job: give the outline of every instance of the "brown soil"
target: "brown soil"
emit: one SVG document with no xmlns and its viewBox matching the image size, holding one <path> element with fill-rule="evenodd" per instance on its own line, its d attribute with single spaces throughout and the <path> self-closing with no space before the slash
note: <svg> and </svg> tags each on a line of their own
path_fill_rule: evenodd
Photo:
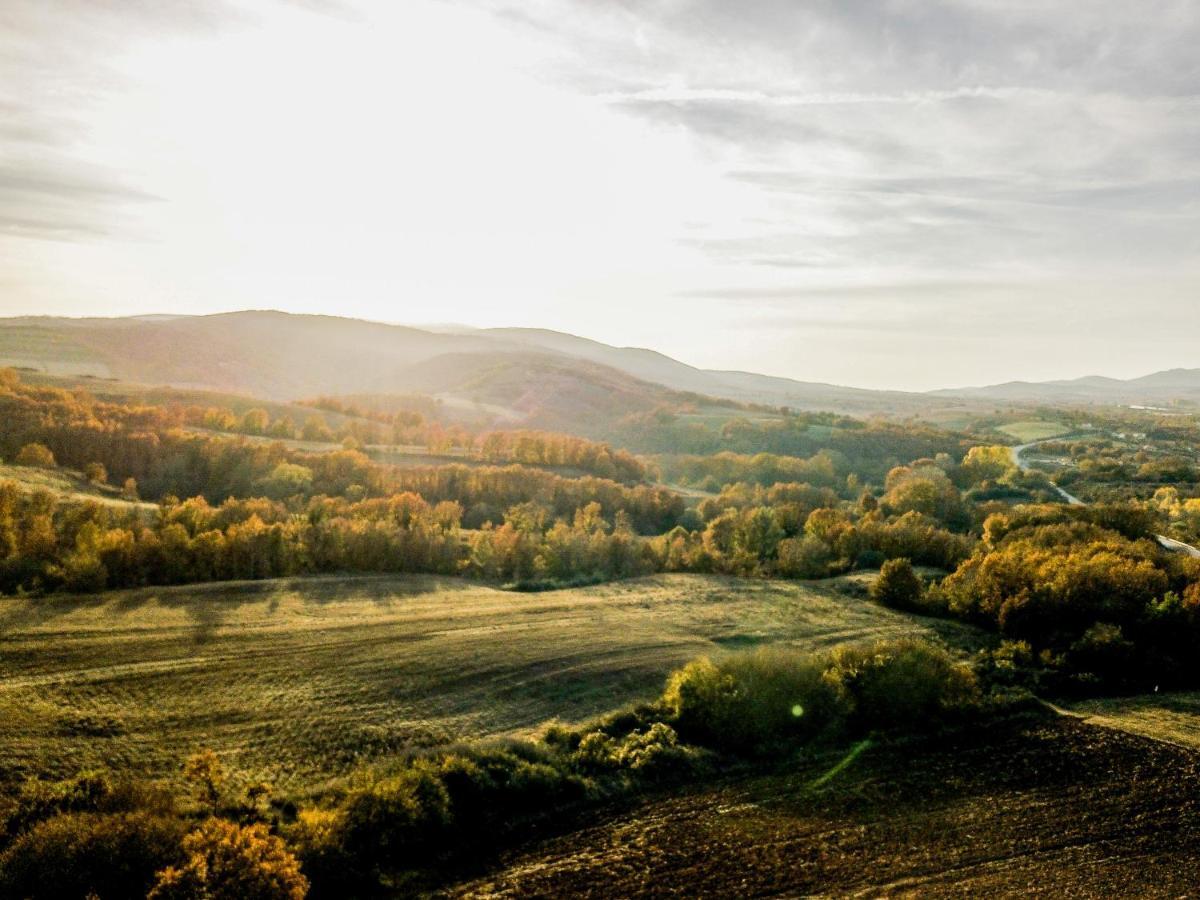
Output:
<svg viewBox="0 0 1200 900">
<path fill-rule="evenodd" d="M 786 773 L 735 778 L 598 818 L 594 826 L 512 853 L 492 876 L 456 887 L 457 896 L 586 897 L 668 896 L 741 897 L 765 896 L 1194 897 L 1200 882 L 1200 753 L 1067 718 L 1006 723 L 978 734 L 908 745 L 871 746 L 822 790 L 812 784 L 838 760 L 826 758 Z"/>
</svg>

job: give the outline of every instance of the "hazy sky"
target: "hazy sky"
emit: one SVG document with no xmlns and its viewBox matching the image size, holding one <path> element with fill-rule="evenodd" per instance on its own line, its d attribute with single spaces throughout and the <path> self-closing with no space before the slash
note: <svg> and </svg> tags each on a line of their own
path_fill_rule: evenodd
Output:
<svg viewBox="0 0 1200 900">
<path fill-rule="evenodd" d="M 162 3 L 155 0 L 0 0 L 0 314 L 113 315 L 262 308 L 325 312 L 396 322 L 547 326 L 623 345 L 652 346 L 693 364 L 868 386 L 916 388 L 1098 373 L 1127 376 L 1200 361 L 1200 3 L 1090 0 L 824 0 L 611 0 L 450 0 Z"/>
</svg>

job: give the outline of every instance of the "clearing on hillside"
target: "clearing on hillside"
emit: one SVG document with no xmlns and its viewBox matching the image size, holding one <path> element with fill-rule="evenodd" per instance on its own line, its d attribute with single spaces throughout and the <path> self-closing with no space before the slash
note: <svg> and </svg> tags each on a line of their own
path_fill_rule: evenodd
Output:
<svg viewBox="0 0 1200 900">
<path fill-rule="evenodd" d="M 902 615 L 835 591 L 831 584 L 758 581 L 691 575 L 669 575 L 547 593 L 515 594 L 459 580 L 424 577 L 332 577 L 232 583 L 0 601 L 0 721 L 0 784 L 33 775 L 64 777 L 90 767 L 129 769 L 151 776 L 171 776 L 185 757 L 203 746 L 215 749 L 229 765 L 284 788 L 301 789 L 371 758 L 409 746 L 530 733 L 552 718 L 578 722 L 658 693 L 669 670 L 698 655 L 780 641 L 817 648 L 839 642 L 918 634 L 969 649 L 982 637 L 968 626 Z"/>
<path fill-rule="evenodd" d="M 54 494 L 64 501 L 77 502 L 94 501 L 110 506 L 147 513 L 157 510 L 157 504 L 124 500 L 118 488 L 107 485 L 96 485 L 86 480 L 81 473 L 60 467 L 51 469 L 28 466 L 11 465 L 0 463 L 0 482 L 9 481 L 14 482 L 24 491 L 44 490 Z M 0 607 L 6 602 L 6 598 L 0 598 Z"/>
</svg>

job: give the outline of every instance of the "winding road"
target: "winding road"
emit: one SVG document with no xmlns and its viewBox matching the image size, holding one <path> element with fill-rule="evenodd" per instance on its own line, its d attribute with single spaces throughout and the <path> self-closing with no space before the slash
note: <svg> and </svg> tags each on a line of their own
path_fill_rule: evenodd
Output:
<svg viewBox="0 0 1200 900">
<path fill-rule="evenodd" d="M 1041 444 L 1072 438 L 1072 435 L 1061 435 L 1056 437 L 1027 443 L 1011 448 L 1014 464 L 1022 471 L 1029 471 L 1030 463 L 1023 459 L 1023 452 Z M 1182 552 L 1193 558 L 1200 558 L 1200 549 L 1161 534 L 1156 534 L 1155 537 L 1160 545 L 1165 549 L 1172 552 Z M 1082 506 L 1086 503 L 1055 484 L 1051 483 L 1052 488 L 1070 505 Z"/>
</svg>

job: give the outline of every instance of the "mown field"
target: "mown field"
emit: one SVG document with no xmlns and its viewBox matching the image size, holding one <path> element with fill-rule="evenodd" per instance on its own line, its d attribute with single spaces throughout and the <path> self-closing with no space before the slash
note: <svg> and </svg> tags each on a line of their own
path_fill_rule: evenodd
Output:
<svg viewBox="0 0 1200 900">
<path fill-rule="evenodd" d="M 1193 897 L 1200 875 L 1200 756 L 1196 752 L 1060 716 L 996 723 L 981 731 L 922 741 L 865 746 L 852 760 L 830 755 L 780 772 L 749 774 L 648 800 L 631 809 L 614 810 L 581 829 L 511 852 L 491 874 L 466 881 L 447 893 L 460 897 L 755 896 L 882 897 Z"/>
<path fill-rule="evenodd" d="M 886 636 L 925 634 L 961 647 L 976 645 L 980 635 L 965 626 L 897 614 L 836 589 L 856 586 L 845 581 L 801 584 L 676 574 L 539 594 L 511 593 L 453 579 L 418 577 L 330 577 L 235 583 L 0 601 L 0 785 L 33 775 L 65 776 L 90 767 L 115 768 L 153 777 L 172 777 L 185 757 L 205 746 L 216 750 L 228 765 L 287 790 L 303 790 L 373 757 L 410 746 L 533 733 L 549 720 L 581 721 L 658 692 L 668 671 L 696 655 L 777 642 L 813 647 Z"/>
<path fill-rule="evenodd" d="M 1047 439 L 1068 433 L 1070 429 L 1061 422 L 1041 420 L 1023 420 L 998 426 L 998 430 L 1024 443 Z"/>
</svg>

